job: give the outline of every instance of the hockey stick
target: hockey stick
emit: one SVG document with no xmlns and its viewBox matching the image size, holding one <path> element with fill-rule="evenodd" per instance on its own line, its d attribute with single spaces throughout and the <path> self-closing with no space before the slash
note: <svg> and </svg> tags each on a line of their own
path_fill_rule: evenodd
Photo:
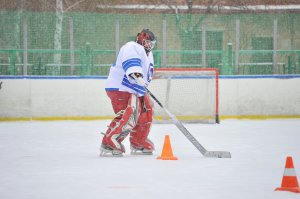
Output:
<svg viewBox="0 0 300 199">
<path fill-rule="evenodd" d="M 169 112 L 160 102 L 154 95 L 147 87 L 144 87 L 146 91 L 156 102 L 160 107 L 164 109 L 164 111 L 168 114 L 172 121 L 177 127 L 186 137 L 201 153 L 202 155 L 206 157 L 219 158 L 231 158 L 231 156 L 230 152 L 224 151 L 207 151 L 196 139 L 185 127 L 176 117 L 176 116 Z"/>
</svg>

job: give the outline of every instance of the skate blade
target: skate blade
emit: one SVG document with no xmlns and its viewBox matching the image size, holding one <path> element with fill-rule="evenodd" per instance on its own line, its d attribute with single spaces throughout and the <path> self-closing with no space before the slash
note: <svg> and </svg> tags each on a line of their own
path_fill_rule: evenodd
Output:
<svg viewBox="0 0 300 199">
<path fill-rule="evenodd" d="M 136 152 L 132 151 L 131 154 L 132 155 L 153 155 L 153 152 L 147 152 L 137 151 L 139 152 L 135 151 Z"/>
<path fill-rule="evenodd" d="M 133 149 L 131 146 L 131 155 L 153 155 L 153 151 L 146 150 L 144 149 L 138 150 L 140 149 Z"/>
</svg>

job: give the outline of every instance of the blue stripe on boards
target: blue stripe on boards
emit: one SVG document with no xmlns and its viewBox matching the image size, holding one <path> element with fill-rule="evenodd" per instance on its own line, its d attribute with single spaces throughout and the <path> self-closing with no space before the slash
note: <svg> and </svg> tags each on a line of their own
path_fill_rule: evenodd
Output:
<svg viewBox="0 0 300 199">
<path fill-rule="evenodd" d="M 133 59 L 129 59 L 123 62 L 122 64 L 124 71 L 125 71 L 129 70 L 127 69 L 134 66 L 138 66 L 141 67 L 141 59 L 137 58 L 131 58 Z"/>
<path fill-rule="evenodd" d="M 122 86 L 123 85 L 135 91 L 140 94 L 144 95 L 146 91 L 145 91 L 144 87 L 140 86 L 139 85 L 130 83 L 126 76 L 125 75 L 122 82 Z"/>
</svg>

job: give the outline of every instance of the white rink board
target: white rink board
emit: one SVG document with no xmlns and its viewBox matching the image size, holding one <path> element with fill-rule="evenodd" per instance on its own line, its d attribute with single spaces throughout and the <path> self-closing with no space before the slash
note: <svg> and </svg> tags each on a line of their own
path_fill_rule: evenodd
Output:
<svg viewBox="0 0 300 199">
<path fill-rule="evenodd" d="M 108 98 L 105 93 L 104 86 L 105 78 L 56 78 L 58 79 L 23 78 L 13 79 L 1 77 L 2 87 L 0 91 L 0 118 L 16 118 L 20 117 L 24 118 L 47 117 L 85 117 L 112 116 L 114 115 Z M 220 116 L 243 116 L 248 115 L 263 116 L 267 115 L 286 116 L 300 116 L 300 77 L 288 78 L 236 78 L 219 78 L 219 110 Z M 193 93 L 188 96 L 182 96 L 178 92 L 178 99 L 182 100 L 187 99 L 193 99 Z M 157 93 L 158 97 L 161 94 Z"/>
</svg>

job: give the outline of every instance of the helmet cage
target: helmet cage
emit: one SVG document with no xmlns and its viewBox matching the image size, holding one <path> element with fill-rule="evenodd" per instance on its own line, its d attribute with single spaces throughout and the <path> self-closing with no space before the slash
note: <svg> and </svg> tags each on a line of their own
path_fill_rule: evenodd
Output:
<svg viewBox="0 0 300 199">
<path fill-rule="evenodd" d="M 143 42 L 143 44 L 142 44 L 144 47 L 146 51 L 151 51 L 155 46 L 156 40 L 152 40 L 154 41 L 144 39 Z"/>
<path fill-rule="evenodd" d="M 150 52 L 155 46 L 156 41 L 155 38 L 154 34 L 150 31 L 148 29 L 144 29 L 139 33 L 138 34 L 136 40 L 136 42 L 143 46 L 146 51 L 146 52 Z"/>
</svg>

